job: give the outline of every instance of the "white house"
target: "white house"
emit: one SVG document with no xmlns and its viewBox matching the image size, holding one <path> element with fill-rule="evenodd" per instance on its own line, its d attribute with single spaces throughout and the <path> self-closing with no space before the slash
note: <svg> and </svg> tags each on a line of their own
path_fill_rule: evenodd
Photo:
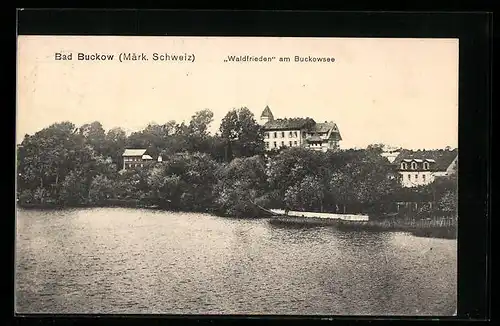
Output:
<svg viewBox="0 0 500 326">
<path fill-rule="evenodd" d="M 123 160 L 123 170 L 132 169 L 138 167 L 144 167 L 144 165 L 148 163 L 153 161 L 153 159 L 150 155 L 146 154 L 147 149 L 125 149 L 124 153 L 122 154 Z"/>
<path fill-rule="evenodd" d="M 399 174 L 401 184 L 405 187 L 413 187 L 425 185 L 432 183 L 436 177 L 445 177 L 457 172 L 458 156 L 458 152 L 457 148 L 452 150 L 420 150 L 416 151 L 402 150 L 394 160 L 392 164 L 394 165 Z"/>
</svg>

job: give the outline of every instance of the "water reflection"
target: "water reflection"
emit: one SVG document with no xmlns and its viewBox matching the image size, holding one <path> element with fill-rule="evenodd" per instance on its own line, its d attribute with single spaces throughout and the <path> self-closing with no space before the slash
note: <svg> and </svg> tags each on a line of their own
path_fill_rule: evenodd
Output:
<svg viewBox="0 0 500 326">
<path fill-rule="evenodd" d="M 237 220 L 205 215 L 129 209 L 85 209 L 57 211 L 20 211 L 17 218 L 16 269 L 16 304 L 18 312 L 85 313 L 169 313 L 192 314 L 220 313 L 233 314 L 411 314 L 453 314 L 456 304 L 456 241 L 419 238 L 404 233 L 342 232 L 331 227 L 295 228 L 276 227 L 265 220 Z"/>
</svg>

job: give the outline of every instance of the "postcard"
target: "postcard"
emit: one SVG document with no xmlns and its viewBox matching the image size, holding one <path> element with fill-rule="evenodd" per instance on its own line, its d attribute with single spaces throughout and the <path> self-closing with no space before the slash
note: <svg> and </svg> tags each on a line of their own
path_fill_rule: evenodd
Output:
<svg viewBox="0 0 500 326">
<path fill-rule="evenodd" d="M 235 37 L 108 36 L 53 36 L 19 35 L 17 44 L 16 195 L 15 308 L 17 313 L 86 314 L 278 315 L 453 316 L 457 310 L 458 39 Z"/>
</svg>

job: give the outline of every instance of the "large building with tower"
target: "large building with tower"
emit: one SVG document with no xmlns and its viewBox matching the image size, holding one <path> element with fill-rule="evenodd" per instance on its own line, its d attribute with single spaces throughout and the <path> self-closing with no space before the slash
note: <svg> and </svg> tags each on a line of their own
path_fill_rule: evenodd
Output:
<svg viewBox="0 0 500 326">
<path fill-rule="evenodd" d="M 342 139 L 337 125 L 332 121 L 326 121 L 319 124 L 310 118 L 293 118 L 275 119 L 270 107 L 266 106 L 260 117 L 260 124 L 263 126 L 265 146 L 266 150 L 270 151 L 288 147 L 301 147 L 324 152 L 331 150 L 335 150 L 339 148 L 339 143 Z"/>
</svg>

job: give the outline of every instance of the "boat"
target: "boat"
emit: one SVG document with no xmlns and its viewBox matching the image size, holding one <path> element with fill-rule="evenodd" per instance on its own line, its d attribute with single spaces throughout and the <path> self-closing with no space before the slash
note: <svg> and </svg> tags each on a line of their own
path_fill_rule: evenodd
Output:
<svg viewBox="0 0 500 326">
<path fill-rule="evenodd" d="M 351 224 L 359 225 L 367 223 L 369 220 L 369 216 L 360 214 L 346 214 L 328 213 L 318 212 L 296 211 L 277 209 L 268 209 L 252 202 L 259 210 L 263 216 L 269 217 L 269 222 L 272 224 L 277 224 L 281 225 L 285 224 L 296 225 L 328 225 Z"/>
</svg>

